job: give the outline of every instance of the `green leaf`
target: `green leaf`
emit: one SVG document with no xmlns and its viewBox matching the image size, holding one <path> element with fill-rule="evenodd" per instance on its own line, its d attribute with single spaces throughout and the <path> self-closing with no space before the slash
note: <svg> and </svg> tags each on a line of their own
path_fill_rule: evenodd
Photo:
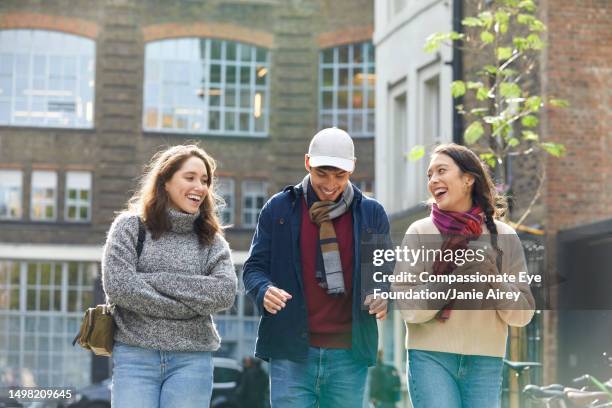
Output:
<svg viewBox="0 0 612 408">
<path fill-rule="evenodd" d="M 528 40 L 526 38 L 522 37 L 516 37 L 514 38 L 513 39 L 513 44 L 515 48 L 519 51 L 523 51 L 529 48 L 530 44 Z"/>
<path fill-rule="evenodd" d="M 500 47 L 498 48 L 497 49 L 497 59 L 500 60 L 504 60 L 509 59 L 512 55 L 512 48 L 510 47 Z"/>
<path fill-rule="evenodd" d="M 535 50 L 540 50 L 544 47 L 544 43 L 543 42 L 538 34 L 531 34 L 527 36 L 527 41 L 529 45 L 529 47 Z"/>
<path fill-rule="evenodd" d="M 567 100 L 561 99 L 550 99 L 549 102 L 550 105 L 554 107 L 562 108 L 566 108 L 570 106 L 569 102 Z"/>
<path fill-rule="evenodd" d="M 489 92 L 489 88 L 483 87 L 481 88 L 479 88 L 476 94 L 476 96 L 477 100 L 482 101 L 486 100 L 488 97 Z"/>
<path fill-rule="evenodd" d="M 530 24 L 534 21 L 535 17 L 531 15 L 521 13 L 517 15 L 517 21 L 519 24 L 523 24 L 525 25 Z"/>
<path fill-rule="evenodd" d="M 483 43 L 488 44 L 492 43 L 494 41 L 495 37 L 493 34 L 488 31 L 484 31 L 480 33 L 480 38 Z"/>
<path fill-rule="evenodd" d="M 514 83 L 504 82 L 500 84 L 500 91 L 501 95 L 507 98 L 517 98 L 521 96 L 521 90 L 520 86 Z"/>
<path fill-rule="evenodd" d="M 453 81 L 451 85 L 451 91 L 453 98 L 457 98 L 462 96 L 465 94 L 466 90 L 466 86 L 464 82 L 462 81 Z"/>
<path fill-rule="evenodd" d="M 425 52 L 432 52 L 438 49 L 442 42 L 452 40 L 459 40 L 464 38 L 464 35 L 453 31 L 448 33 L 434 33 L 427 37 L 424 47 Z"/>
<path fill-rule="evenodd" d="M 539 135 L 532 131 L 526 130 L 522 132 L 523 139 L 527 141 L 535 141 L 535 142 L 539 141 Z"/>
<path fill-rule="evenodd" d="M 538 96 L 531 96 L 533 97 L 529 97 L 525 102 L 525 105 L 529 110 L 533 112 L 537 112 L 539 111 L 542 104 L 542 98 Z"/>
<path fill-rule="evenodd" d="M 528 116 L 523 117 L 521 121 L 522 125 L 526 127 L 532 128 L 537 126 L 539 122 L 538 118 L 536 116 L 530 115 L 526 115 Z"/>
<path fill-rule="evenodd" d="M 509 23 L 510 15 L 507 11 L 500 10 L 495 13 L 495 21 L 499 24 L 505 24 L 507 25 Z"/>
<path fill-rule="evenodd" d="M 413 147 L 412 148 L 408 154 L 408 157 L 409 161 L 413 162 L 418 160 L 422 158 L 425 154 L 425 147 L 422 145 L 417 145 Z"/>
<path fill-rule="evenodd" d="M 424 47 L 425 52 L 432 52 L 436 50 L 440 47 L 441 42 L 444 40 L 443 33 L 433 33 L 427 37 Z"/>
<path fill-rule="evenodd" d="M 543 149 L 551 155 L 558 158 L 564 156 L 566 153 L 566 149 L 564 145 L 550 142 L 543 142 L 539 144 Z"/>
<path fill-rule="evenodd" d="M 536 6 L 533 1 L 534 0 L 522 0 L 518 5 L 519 8 L 524 9 L 530 12 L 534 12 L 536 8 Z"/>
<path fill-rule="evenodd" d="M 495 168 L 497 164 L 497 158 L 495 154 L 491 153 L 482 153 L 478 156 L 490 167 Z"/>
<path fill-rule="evenodd" d="M 499 73 L 506 78 L 509 77 L 517 75 L 518 71 L 510 68 L 505 68 L 501 70 L 500 69 Z"/>
<path fill-rule="evenodd" d="M 480 18 L 476 17 L 467 17 L 462 20 L 462 25 L 466 26 L 467 27 L 479 27 L 484 26 L 484 23 Z"/>
<path fill-rule="evenodd" d="M 497 74 L 498 70 L 498 68 L 492 65 L 486 64 L 483 68 L 485 71 L 493 75 Z"/>
<path fill-rule="evenodd" d="M 530 31 L 538 32 L 542 32 L 546 30 L 546 26 L 545 25 L 542 21 L 536 18 L 535 18 L 530 22 L 529 27 Z"/>
<path fill-rule="evenodd" d="M 515 147 L 519 145 L 520 143 L 520 142 L 517 138 L 513 137 L 508 140 L 508 145 L 511 147 Z"/>
<path fill-rule="evenodd" d="M 484 133 L 484 129 L 482 125 L 479 121 L 475 121 L 468 126 L 464 133 L 464 139 L 467 144 L 473 144 L 477 142 L 481 137 Z"/>
<path fill-rule="evenodd" d="M 493 14 L 489 11 L 483 11 L 485 12 L 481 12 L 478 16 L 483 23 L 485 28 L 488 30 L 492 27 L 494 20 Z"/>
<path fill-rule="evenodd" d="M 509 133 L 512 128 L 511 127 L 507 120 L 504 120 L 504 119 L 500 117 L 498 121 L 494 122 L 492 125 L 493 129 L 493 133 L 499 134 L 500 135 L 505 139 Z"/>
</svg>

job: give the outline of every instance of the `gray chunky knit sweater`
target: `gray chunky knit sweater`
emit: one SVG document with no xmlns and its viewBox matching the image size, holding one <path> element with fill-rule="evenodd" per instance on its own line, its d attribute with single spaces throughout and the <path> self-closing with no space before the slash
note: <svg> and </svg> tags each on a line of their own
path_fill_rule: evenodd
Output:
<svg viewBox="0 0 612 408">
<path fill-rule="evenodd" d="M 193 228 L 193 223 L 197 215 L 187 214 L 171 209 L 169 213 L 172 229 L 155 241 L 147 231 L 141 257 L 137 258 L 136 247 L 138 236 L 138 220 L 135 214 L 123 213 L 116 218 L 109 231 L 102 259 L 102 277 L 104 290 L 108 300 L 116 305 L 114 317 L 117 326 L 115 340 L 132 345 L 167 351 L 216 351 L 220 345 L 220 339 L 212 318 L 211 314 L 230 308 L 233 304 L 237 286 L 237 278 L 231 259 L 229 246 L 223 237 L 217 233 L 211 246 L 201 247 Z"/>
</svg>

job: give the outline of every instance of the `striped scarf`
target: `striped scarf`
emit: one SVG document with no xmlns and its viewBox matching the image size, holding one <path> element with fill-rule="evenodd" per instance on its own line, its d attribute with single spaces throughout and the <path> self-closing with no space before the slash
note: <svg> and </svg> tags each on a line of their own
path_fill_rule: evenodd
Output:
<svg viewBox="0 0 612 408">
<path fill-rule="evenodd" d="M 441 211 L 435 203 L 432 206 L 431 217 L 433 222 L 444 238 L 444 240 L 441 248 L 443 252 L 448 249 L 454 251 L 460 249 L 467 250 L 469 241 L 478 239 L 482 233 L 482 224 L 484 221 L 484 214 L 482 210 L 479 206 L 474 206 L 467 212 Z M 451 274 L 457 266 L 454 262 L 446 262 L 439 260 L 435 260 L 433 267 L 433 271 L 435 275 L 447 274 Z M 445 322 L 450 316 L 452 308 L 452 301 L 439 311 L 436 315 L 438 321 Z"/>
<path fill-rule="evenodd" d="M 320 201 L 316 195 L 310 183 L 310 176 L 308 173 L 302 182 L 302 186 L 306 202 L 308 206 L 310 218 L 312 222 L 318 225 L 319 229 L 319 245 L 317 249 L 316 276 L 319 286 L 327 290 L 327 293 L 331 295 L 340 295 L 345 293 L 344 280 L 338 243 L 332 220 L 339 217 L 349 210 L 351 204 L 354 196 L 354 192 L 351 183 L 348 182 L 339 202 L 327 201 Z"/>
</svg>

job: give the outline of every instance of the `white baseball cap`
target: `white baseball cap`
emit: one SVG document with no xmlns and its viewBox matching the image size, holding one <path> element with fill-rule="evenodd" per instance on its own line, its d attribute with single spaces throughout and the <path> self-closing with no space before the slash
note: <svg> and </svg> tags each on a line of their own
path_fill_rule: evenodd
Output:
<svg viewBox="0 0 612 408">
<path fill-rule="evenodd" d="M 308 151 L 309 163 L 311 167 L 318 167 L 329 166 L 339 168 L 348 172 L 352 172 L 355 166 L 354 147 L 353 141 L 347 132 L 338 128 L 334 127 L 324 129 L 318 132 L 312 139 Z"/>
</svg>

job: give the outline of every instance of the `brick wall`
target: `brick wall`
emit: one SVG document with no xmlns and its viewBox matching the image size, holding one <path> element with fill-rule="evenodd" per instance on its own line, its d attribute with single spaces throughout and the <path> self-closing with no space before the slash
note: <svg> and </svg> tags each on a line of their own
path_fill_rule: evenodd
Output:
<svg viewBox="0 0 612 408">
<path fill-rule="evenodd" d="M 96 40 L 96 73 L 94 130 L 4 127 L 0 128 L 0 165 L 18 166 L 25 172 L 27 181 L 32 168 L 41 165 L 55 165 L 59 171 L 60 189 L 64 170 L 86 165 L 94 171 L 92 224 L 68 225 L 64 223 L 2 222 L 0 230 L 0 241 L 11 242 L 101 244 L 115 211 L 120 210 L 135 187 L 143 166 L 161 146 L 196 141 L 218 160 L 220 174 L 235 178 L 237 205 L 236 218 L 240 215 L 240 184 L 245 179 L 268 180 L 270 195 L 288 184 L 296 184 L 304 175 L 303 157 L 310 139 L 318 129 L 318 64 L 321 35 L 326 39 L 325 46 L 341 44 L 348 38 L 363 40 L 371 33 L 373 0 L 343 1 L 317 0 L 287 1 L 211 2 L 199 1 L 171 2 L 124 0 L 105 0 L 92 3 L 85 0 L 58 0 L 43 2 L 32 0 L 9 0 L 0 3 L 0 29 L 19 28 L 57 30 L 85 36 Z M 146 42 L 166 38 L 199 35 L 249 42 L 269 48 L 272 53 L 270 87 L 270 122 L 268 138 L 229 137 L 188 134 L 143 132 L 141 127 L 143 90 L 144 50 Z M 356 154 L 359 159 L 355 179 L 374 179 L 373 139 L 356 140 Z M 236 249 L 247 249 L 252 231 L 229 231 L 230 240 Z M 24 202 L 29 202 L 28 184 L 24 183 Z"/>
<path fill-rule="evenodd" d="M 568 156 L 562 160 L 547 160 L 547 170 L 549 175 L 546 195 L 547 223 L 550 232 L 612 217 L 612 109 L 610 104 L 612 95 L 612 3 L 606 0 L 592 1 L 548 0 L 547 5 L 547 21 L 549 34 L 543 85 L 544 92 L 551 96 L 561 95 L 570 102 L 571 107 L 563 110 L 551 110 L 547 112 L 545 124 L 547 138 L 564 143 L 568 149 Z"/>
</svg>

